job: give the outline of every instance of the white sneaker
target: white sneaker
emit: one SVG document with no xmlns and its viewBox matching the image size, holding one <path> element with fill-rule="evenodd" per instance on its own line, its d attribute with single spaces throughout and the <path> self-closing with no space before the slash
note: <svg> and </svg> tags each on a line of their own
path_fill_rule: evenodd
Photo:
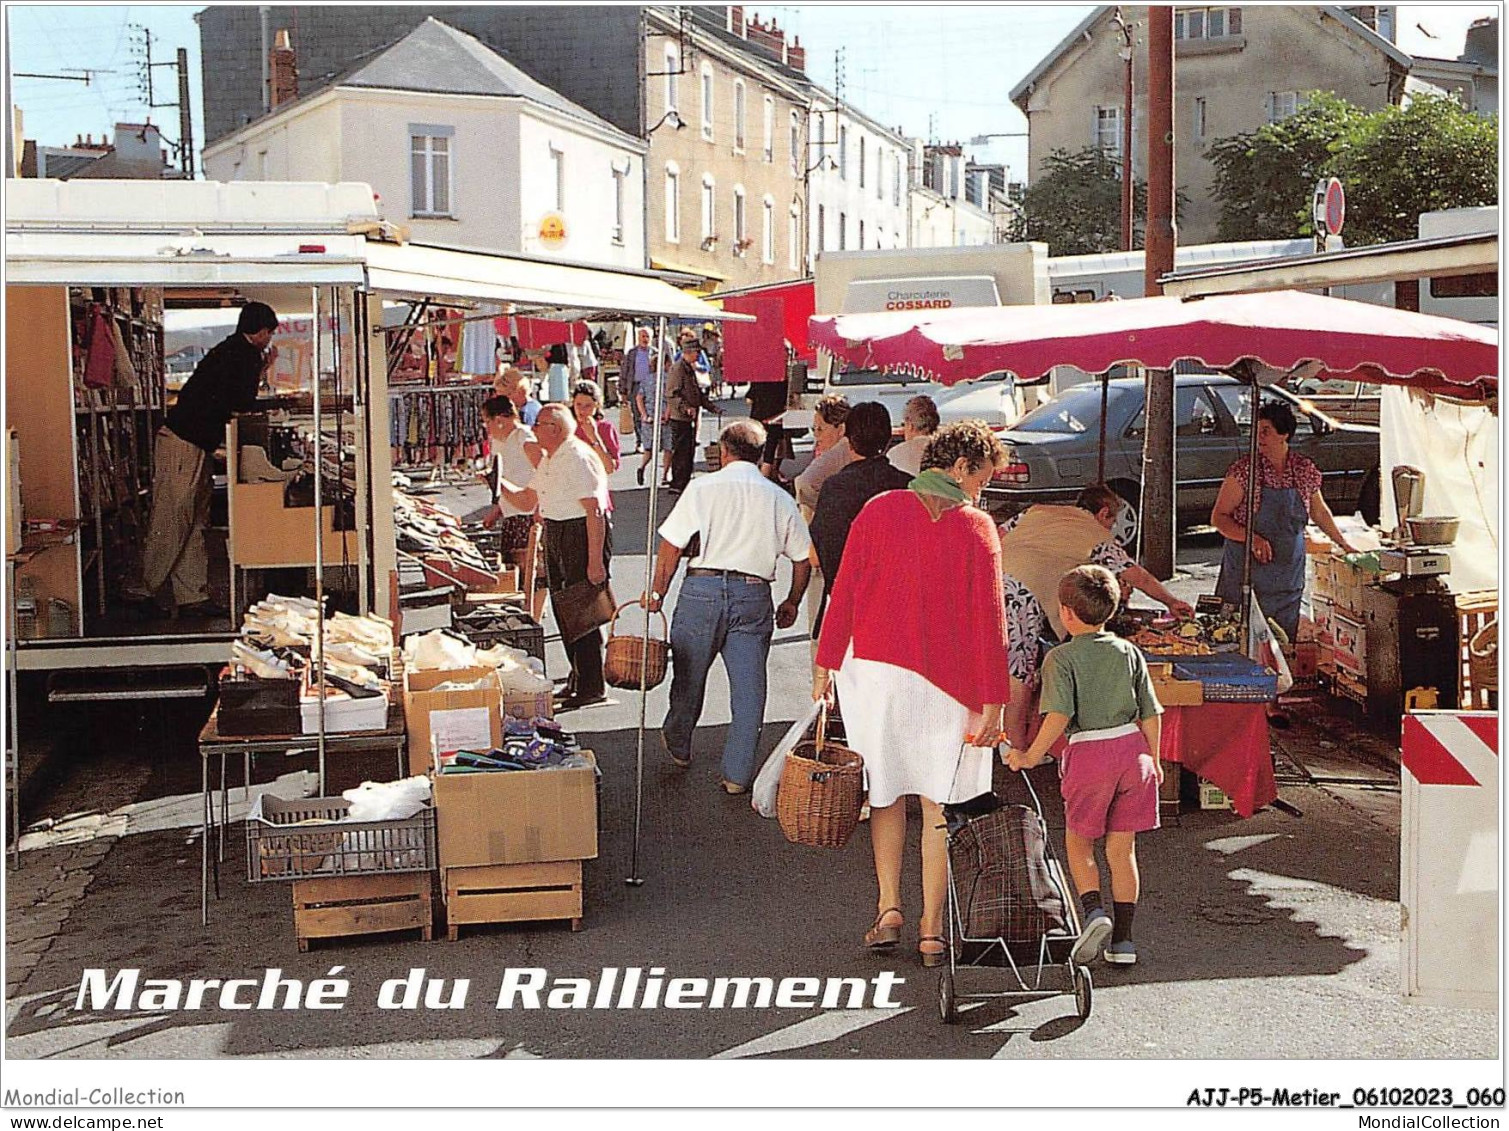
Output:
<svg viewBox="0 0 1509 1131">
<path fill-rule="evenodd" d="M 1088 965 L 1101 950 L 1111 934 L 1113 925 L 1111 918 L 1102 908 L 1096 908 L 1086 919 L 1081 932 L 1069 955 L 1070 962 L 1076 965 Z"/>
</svg>

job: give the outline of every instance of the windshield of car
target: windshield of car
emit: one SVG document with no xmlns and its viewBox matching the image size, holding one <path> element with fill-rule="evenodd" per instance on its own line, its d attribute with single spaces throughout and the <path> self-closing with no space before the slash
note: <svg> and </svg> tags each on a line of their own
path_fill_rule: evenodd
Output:
<svg viewBox="0 0 1509 1131">
<path fill-rule="evenodd" d="M 1090 382 L 1069 389 L 1050 401 L 1031 411 L 1013 426 L 1013 431 L 1048 433 L 1079 434 L 1098 431 L 1101 399 L 1101 387 L 1099 382 Z M 1127 394 L 1124 390 L 1112 387 L 1108 393 L 1113 403 Z"/>
</svg>

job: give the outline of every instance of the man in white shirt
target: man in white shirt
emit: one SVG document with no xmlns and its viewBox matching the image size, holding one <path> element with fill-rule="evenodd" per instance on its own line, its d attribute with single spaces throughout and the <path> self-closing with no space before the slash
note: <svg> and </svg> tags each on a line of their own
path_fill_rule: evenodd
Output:
<svg viewBox="0 0 1509 1131">
<path fill-rule="evenodd" d="M 756 772 L 756 750 L 766 700 L 768 652 L 774 628 L 793 625 L 810 577 L 810 535 L 793 499 L 759 472 L 758 464 L 765 441 L 763 425 L 743 419 L 725 426 L 720 436 L 721 470 L 690 483 L 659 530 L 661 538 L 651 588 L 641 601 L 651 611 L 658 610 L 685 550 L 696 535 L 701 550 L 690 562 L 669 632 L 674 662 L 669 708 L 661 732 L 672 761 L 684 769 L 691 764 L 692 738 L 703 707 L 707 672 L 720 654 L 729 678 L 732 716 L 722 754 L 723 789 L 730 794 L 745 793 Z M 774 610 L 770 591 L 780 556 L 792 560 L 791 588 L 785 600 Z"/>
<path fill-rule="evenodd" d="M 553 403 L 542 408 L 533 431 L 544 453 L 527 487 L 499 477 L 499 497 L 524 511 L 538 510 L 543 520 L 547 581 L 559 622 L 559 594 L 583 580 L 599 586 L 607 581 L 611 547 L 608 486 L 602 463 L 588 446 L 575 438 L 575 422 L 568 406 Z M 601 629 L 597 626 L 576 640 L 565 642 L 572 672 L 560 710 L 568 710 L 605 701 Z"/>
<path fill-rule="evenodd" d="M 940 425 L 940 417 L 936 404 L 930 396 L 919 395 L 910 399 L 905 406 L 902 422 L 903 442 L 891 448 L 887 456 L 891 464 L 914 478 L 920 474 L 922 457 L 927 445 Z"/>
</svg>

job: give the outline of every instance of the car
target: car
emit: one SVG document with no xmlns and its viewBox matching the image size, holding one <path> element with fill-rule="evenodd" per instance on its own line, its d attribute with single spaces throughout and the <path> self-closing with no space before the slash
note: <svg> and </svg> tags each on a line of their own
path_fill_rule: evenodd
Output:
<svg viewBox="0 0 1509 1131">
<path fill-rule="evenodd" d="M 986 489 L 984 501 L 992 513 L 1004 518 L 1036 503 L 1071 503 L 1081 488 L 1096 481 L 1100 431 L 1101 381 L 1074 385 L 1029 413 L 1001 435 L 1008 449 L 1008 465 Z M 1178 521 L 1187 526 L 1206 524 L 1229 465 L 1249 451 L 1250 386 L 1223 374 L 1182 374 L 1175 377 L 1176 509 Z M 1298 425 L 1290 450 L 1313 460 L 1323 474 L 1322 494 L 1335 513 L 1347 515 L 1359 510 L 1369 522 L 1377 522 L 1379 501 L 1379 429 L 1375 426 L 1340 422 L 1284 389 L 1270 386 L 1260 390 L 1263 401 L 1279 400 L 1293 408 Z M 1126 544 L 1135 537 L 1141 482 L 1145 390 L 1142 378 L 1118 378 L 1107 382 L 1105 481 L 1128 503 L 1115 534 Z"/>
<path fill-rule="evenodd" d="M 899 429 L 906 403 L 917 395 L 929 395 L 937 406 L 942 424 L 974 419 L 983 420 L 995 429 L 1013 425 L 1023 415 L 1022 398 L 1014 376 L 1003 372 L 995 372 L 949 387 L 901 372 L 883 372 L 871 369 L 845 368 L 833 372 L 824 391 L 845 396 L 851 404 L 877 400 L 888 409 L 894 428 Z"/>
</svg>

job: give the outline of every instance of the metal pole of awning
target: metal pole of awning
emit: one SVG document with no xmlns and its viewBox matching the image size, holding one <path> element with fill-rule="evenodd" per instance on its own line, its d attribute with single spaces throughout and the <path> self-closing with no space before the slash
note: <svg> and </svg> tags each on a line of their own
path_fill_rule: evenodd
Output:
<svg viewBox="0 0 1509 1131">
<path fill-rule="evenodd" d="M 319 796 L 325 796 L 326 782 L 326 683 L 324 617 L 323 493 L 323 455 L 320 376 L 320 289 L 316 287 L 311 290 L 313 311 L 311 363 L 313 380 L 314 486 L 315 590 L 317 608 L 315 641 L 316 671 L 318 776 Z"/>
<path fill-rule="evenodd" d="M 651 473 L 647 512 L 645 592 L 650 592 L 655 577 L 658 491 L 661 477 L 661 439 L 666 367 L 664 349 L 666 318 L 662 315 L 657 321 L 657 329 L 651 355 L 656 392 L 653 402 L 657 409 L 651 424 Z M 648 655 L 651 617 L 646 609 L 640 668 L 640 697 L 636 741 L 636 768 L 634 822 L 630 869 L 624 883 L 632 887 L 642 886 L 644 881 L 640 873 L 640 846 L 643 806 L 644 751 L 647 707 L 646 666 L 643 658 Z M 662 607 L 666 596 L 662 594 Z"/>
</svg>

